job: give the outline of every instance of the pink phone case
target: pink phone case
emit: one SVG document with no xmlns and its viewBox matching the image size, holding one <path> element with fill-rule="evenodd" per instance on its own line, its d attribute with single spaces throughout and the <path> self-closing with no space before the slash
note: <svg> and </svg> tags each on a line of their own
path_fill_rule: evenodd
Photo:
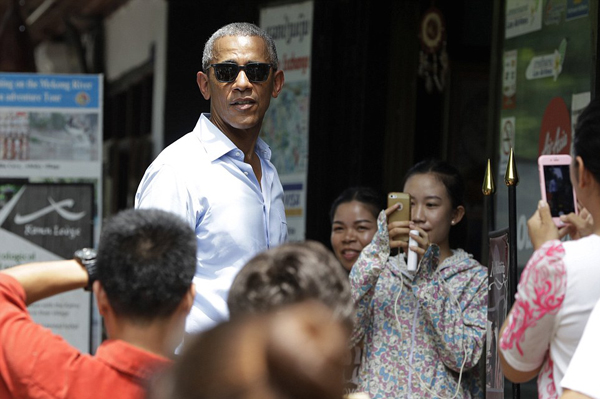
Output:
<svg viewBox="0 0 600 399">
<path fill-rule="evenodd" d="M 563 224 L 558 216 L 572 212 L 578 213 L 576 196 L 570 181 L 569 167 L 571 163 L 571 156 L 567 154 L 555 154 L 553 155 L 543 155 L 538 158 L 538 162 L 540 186 L 542 199 L 548 203 L 552 214 L 554 223 L 560 228 Z"/>
</svg>

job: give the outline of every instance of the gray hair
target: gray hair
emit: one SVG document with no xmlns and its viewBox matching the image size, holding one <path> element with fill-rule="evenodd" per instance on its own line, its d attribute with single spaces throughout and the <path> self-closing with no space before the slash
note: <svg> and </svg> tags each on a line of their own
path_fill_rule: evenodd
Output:
<svg viewBox="0 0 600 399">
<path fill-rule="evenodd" d="M 271 36 L 265 31 L 254 24 L 244 22 L 232 23 L 225 26 L 216 31 L 207 41 L 203 50 L 202 65 L 203 70 L 205 73 L 214 57 L 214 45 L 216 40 L 226 36 L 247 36 L 245 37 L 257 36 L 263 39 L 267 47 L 269 58 L 268 62 L 272 64 L 274 69 L 278 69 L 278 58 L 275 44 Z"/>
</svg>

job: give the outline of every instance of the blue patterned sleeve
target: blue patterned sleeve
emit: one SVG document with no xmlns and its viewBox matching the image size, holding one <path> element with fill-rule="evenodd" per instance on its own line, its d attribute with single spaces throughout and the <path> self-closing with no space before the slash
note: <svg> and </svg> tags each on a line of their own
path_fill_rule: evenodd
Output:
<svg viewBox="0 0 600 399">
<path fill-rule="evenodd" d="M 371 304 L 376 285 L 380 274 L 384 267 L 390 254 L 389 239 L 387 225 L 387 220 L 384 210 L 378 215 L 378 230 L 374 236 L 370 244 L 365 247 L 351 270 L 350 277 L 351 292 L 356 310 L 354 324 L 354 330 L 351 339 L 351 346 L 357 345 L 363 338 L 368 327 L 372 321 L 372 308 Z"/>
</svg>

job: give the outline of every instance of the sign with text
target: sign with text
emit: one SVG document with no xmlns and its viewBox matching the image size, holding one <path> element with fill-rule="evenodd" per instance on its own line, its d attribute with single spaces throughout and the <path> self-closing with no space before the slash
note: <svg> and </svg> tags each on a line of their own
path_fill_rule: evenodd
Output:
<svg viewBox="0 0 600 399">
<path fill-rule="evenodd" d="M 0 250 L 0 270 L 23 263 L 54 260 L 70 258 L 76 249 L 93 246 L 94 214 L 93 210 L 94 188 L 92 184 L 34 184 L 6 181 L 0 181 L 0 239 L 2 243 Z M 90 341 L 90 294 L 82 290 L 77 290 L 37 302 L 30 306 L 29 310 L 34 320 L 58 333 L 82 351 L 89 351 Z"/>
<path fill-rule="evenodd" d="M 542 26 L 542 10 L 543 6 L 541 1 L 537 0 L 506 0 L 505 27 L 505 38 L 511 38 L 540 30 Z"/>
<path fill-rule="evenodd" d="M 498 137 L 498 179 L 503 182 L 506 171 L 507 149 L 508 143 L 514 150 L 514 159 L 519 175 L 516 204 L 517 232 L 517 256 L 519 267 L 523 267 L 533 251 L 527 230 L 527 220 L 536 210 L 541 196 L 537 158 L 542 154 L 569 154 L 572 141 L 574 120 L 572 116 L 577 115 L 587 103 L 579 94 L 590 92 L 597 80 L 598 64 L 595 52 L 596 46 L 593 38 L 597 36 L 598 1 L 576 0 L 546 1 L 530 0 L 505 0 L 504 4 L 505 20 L 505 37 L 495 56 L 505 61 L 502 72 L 498 71 L 496 78 L 502 85 L 504 91 L 496 93 Z M 496 194 L 496 227 L 508 227 L 508 187 L 504 184 L 498 184 Z"/>
<path fill-rule="evenodd" d="M 509 252 L 508 233 L 506 229 L 490 233 L 489 242 L 488 288 L 488 306 L 486 352 L 486 399 L 504 399 L 504 379 L 497 351 L 499 338 L 498 334 L 507 314 Z"/>
<path fill-rule="evenodd" d="M 20 73 L 0 73 L 0 268 L 11 267 L 22 263 L 72 258 L 74 250 L 87 246 L 95 246 L 100 231 L 102 188 L 100 184 L 102 176 L 102 116 L 103 88 L 101 75 L 75 75 Z M 91 298 L 89 293 L 78 290 L 47 299 L 29 308 L 34 319 L 63 337 L 81 351 L 88 352 L 98 345 L 101 336 L 99 319 L 94 317 L 93 342 L 90 347 L 90 330 Z"/>
<path fill-rule="evenodd" d="M 5 177 L 54 177 L 58 178 L 73 177 L 89 177 L 98 178 L 101 174 L 101 158 L 100 154 L 102 141 L 101 110 L 101 77 L 97 75 L 45 75 L 12 73 L 0 75 L 0 173 Z"/>
<path fill-rule="evenodd" d="M 288 236 L 290 241 L 303 241 L 305 237 L 305 220 L 306 186 L 308 159 L 309 118 L 313 12 L 313 1 L 305 1 L 273 7 L 266 7 L 261 10 L 261 25 L 273 38 L 277 48 L 280 66 L 285 75 L 285 84 L 279 96 L 271 101 L 271 105 L 264 119 L 261 133 L 263 138 L 272 148 L 272 161 L 277 169 L 284 188 L 286 216 L 288 227 Z"/>
<path fill-rule="evenodd" d="M 10 107 L 37 106 L 63 108 L 90 108 L 94 109 L 99 107 L 99 86 L 97 77 L 93 75 L 48 75 L 26 74 L 1 74 L 0 79 L 0 105 Z"/>
</svg>

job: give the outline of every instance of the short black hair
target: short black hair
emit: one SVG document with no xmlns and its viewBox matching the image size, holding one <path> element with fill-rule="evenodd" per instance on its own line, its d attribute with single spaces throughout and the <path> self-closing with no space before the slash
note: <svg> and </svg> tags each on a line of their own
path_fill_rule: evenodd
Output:
<svg viewBox="0 0 600 399">
<path fill-rule="evenodd" d="M 116 314 L 138 322 L 146 322 L 170 316 L 175 310 L 190 288 L 196 265 L 196 240 L 193 230 L 182 220 L 174 214 L 156 209 L 129 209 L 119 213 L 106 222 L 101 235 L 97 258 L 98 278 L 107 295 L 109 301 Z"/>
<path fill-rule="evenodd" d="M 351 187 L 344 190 L 334 201 L 330 209 L 330 222 L 333 223 L 333 219 L 340 204 L 356 201 L 360 202 L 365 205 L 370 212 L 371 212 L 375 219 L 377 219 L 380 212 L 385 207 L 381 196 L 375 189 L 368 187 L 359 186 L 355 187 Z"/>
<path fill-rule="evenodd" d="M 318 300 L 332 309 L 335 317 L 351 326 L 354 306 L 353 308 L 347 275 L 334 255 L 323 245 L 315 241 L 308 241 L 300 243 L 288 243 L 258 254 L 247 263 L 236 276 L 229 292 L 228 304 L 231 317 L 241 314 L 252 313 L 263 313 L 285 305 L 297 303 L 310 299 Z"/>
</svg>

